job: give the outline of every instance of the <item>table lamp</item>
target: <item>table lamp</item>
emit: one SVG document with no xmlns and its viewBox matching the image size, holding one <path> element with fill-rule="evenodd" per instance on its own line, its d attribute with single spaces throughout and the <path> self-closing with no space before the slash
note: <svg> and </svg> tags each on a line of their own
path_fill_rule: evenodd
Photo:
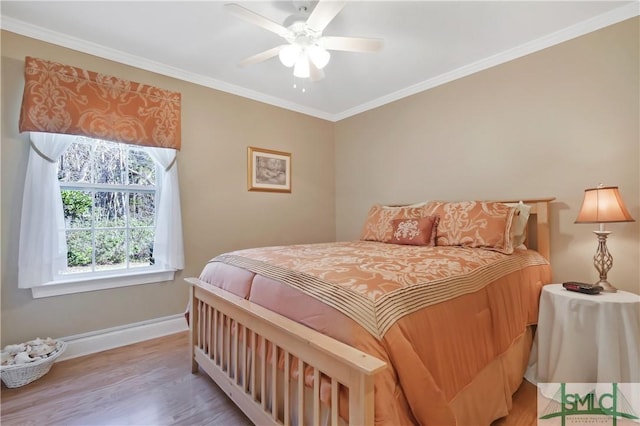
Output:
<svg viewBox="0 0 640 426">
<path fill-rule="evenodd" d="M 598 247 L 596 253 L 593 258 L 594 265 L 599 274 L 600 278 L 596 285 L 602 286 L 604 292 L 615 292 L 618 290 L 607 281 L 607 273 L 611 269 L 613 262 L 613 257 L 609 252 L 606 245 L 607 236 L 612 232 L 604 230 L 604 223 L 625 222 L 633 222 L 634 220 L 626 208 L 619 192 L 618 187 L 606 187 L 601 184 L 596 188 L 586 189 L 582 206 L 575 223 L 599 223 L 599 230 L 592 231 L 597 235 L 598 241 Z"/>
</svg>

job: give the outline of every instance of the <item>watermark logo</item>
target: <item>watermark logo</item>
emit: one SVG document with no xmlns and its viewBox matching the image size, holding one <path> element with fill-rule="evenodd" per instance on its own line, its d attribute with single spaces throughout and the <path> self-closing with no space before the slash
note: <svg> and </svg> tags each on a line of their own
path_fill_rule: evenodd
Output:
<svg viewBox="0 0 640 426">
<path fill-rule="evenodd" d="M 543 426 L 562 425 L 600 425 L 623 426 L 630 425 L 637 426 L 640 422 L 640 383 L 539 383 L 538 388 L 538 425 Z"/>
</svg>

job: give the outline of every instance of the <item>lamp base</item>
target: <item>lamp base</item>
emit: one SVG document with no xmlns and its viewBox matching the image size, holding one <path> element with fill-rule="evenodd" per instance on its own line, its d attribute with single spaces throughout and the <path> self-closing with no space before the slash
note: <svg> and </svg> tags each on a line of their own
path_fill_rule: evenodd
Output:
<svg viewBox="0 0 640 426">
<path fill-rule="evenodd" d="M 617 288 L 610 284 L 607 280 L 601 280 L 594 284 L 594 285 L 603 287 L 602 288 L 602 292 L 614 293 L 618 291 Z"/>
<path fill-rule="evenodd" d="M 607 292 L 614 293 L 618 290 L 607 281 L 607 275 L 613 264 L 613 257 L 609 252 L 606 245 L 607 236 L 612 233 L 601 228 L 600 230 L 592 231 L 598 236 L 598 247 L 596 253 L 593 258 L 595 268 L 599 273 L 599 281 L 595 284 L 603 287 L 603 292 Z"/>
</svg>

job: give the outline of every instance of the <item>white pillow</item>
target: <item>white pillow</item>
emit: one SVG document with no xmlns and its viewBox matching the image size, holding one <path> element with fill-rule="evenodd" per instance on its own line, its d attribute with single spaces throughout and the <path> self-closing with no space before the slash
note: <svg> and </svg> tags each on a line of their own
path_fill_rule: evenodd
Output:
<svg viewBox="0 0 640 426">
<path fill-rule="evenodd" d="M 521 201 L 517 203 L 504 203 L 510 207 L 515 207 L 519 213 L 516 218 L 515 222 L 512 226 L 513 235 L 512 238 L 512 244 L 514 248 L 519 246 L 523 244 L 526 238 L 527 234 L 527 225 L 531 210 L 531 206 L 527 205 Z"/>
</svg>

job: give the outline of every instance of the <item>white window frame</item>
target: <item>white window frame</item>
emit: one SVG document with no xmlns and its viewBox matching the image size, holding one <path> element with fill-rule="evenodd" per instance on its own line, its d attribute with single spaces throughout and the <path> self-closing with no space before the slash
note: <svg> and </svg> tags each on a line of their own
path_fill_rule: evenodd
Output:
<svg viewBox="0 0 640 426">
<path fill-rule="evenodd" d="M 101 271 L 60 274 L 57 274 L 52 281 L 47 282 L 43 285 L 31 288 L 33 298 L 40 298 L 132 286 L 170 281 L 174 281 L 176 269 L 169 269 L 156 265 L 150 266 Z M 156 184 L 152 190 L 147 186 L 122 184 L 118 185 L 69 182 L 59 182 L 61 191 L 66 189 L 71 190 L 76 189 L 80 190 L 130 192 L 135 191 L 154 191 L 156 195 L 155 207 L 158 208 L 158 193 L 160 189 L 160 180 L 158 176 L 158 167 L 156 163 Z M 145 150 L 144 146 L 135 146 L 136 150 Z"/>
<path fill-rule="evenodd" d="M 80 278 L 52 281 L 41 286 L 31 288 L 33 298 L 40 298 L 116 288 L 130 286 L 146 284 L 157 283 L 174 280 L 176 270 L 156 268 L 137 271 L 135 270 L 120 274 L 112 273 L 101 276 L 84 277 Z"/>
</svg>

